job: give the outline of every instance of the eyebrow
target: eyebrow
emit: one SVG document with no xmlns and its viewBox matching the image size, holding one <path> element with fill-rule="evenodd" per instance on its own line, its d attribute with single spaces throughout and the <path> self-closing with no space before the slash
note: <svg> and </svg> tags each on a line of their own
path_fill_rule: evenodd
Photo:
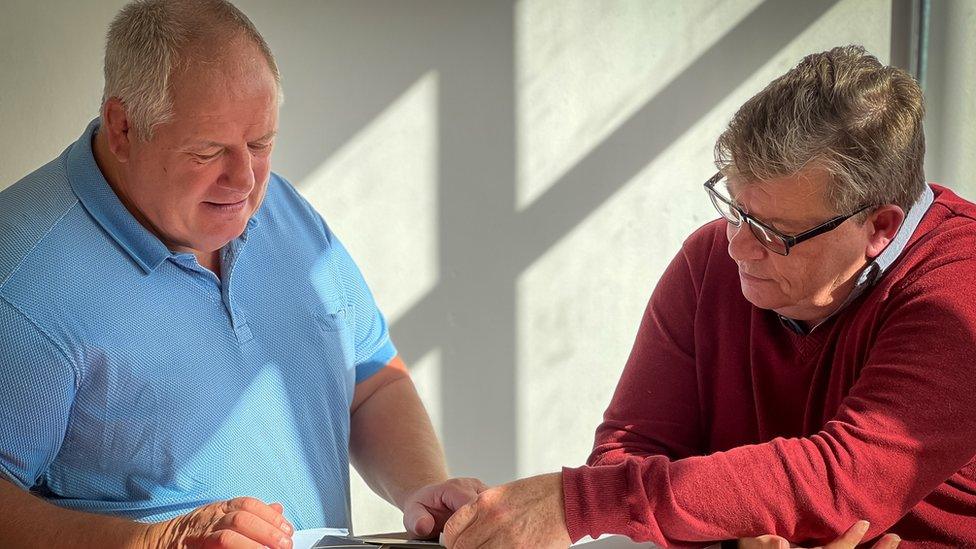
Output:
<svg viewBox="0 0 976 549">
<path fill-rule="evenodd" d="M 186 148 L 205 147 L 213 147 L 222 148 L 227 145 L 224 143 L 213 141 L 198 141 L 196 142 L 191 142 L 185 145 Z M 270 140 L 276 136 L 279 130 L 273 130 L 254 140 L 248 141 L 251 143 L 266 141 Z"/>
<path fill-rule="evenodd" d="M 788 220 L 776 217 L 766 218 L 756 216 L 749 214 L 754 218 L 766 225 L 770 226 L 775 229 L 788 235 L 795 235 L 813 227 L 807 227 L 807 225 L 811 225 L 811 223 L 793 220 Z M 815 226 L 815 221 L 812 225 Z"/>
<path fill-rule="evenodd" d="M 804 224 L 804 221 L 791 220 L 775 217 L 769 217 L 759 216 L 745 210 L 740 203 L 736 202 L 737 207 L 741 208 L 753 218 L 767 225 L 772 225 L 797 227 Z"/>
<path fill-rule="evenodd" d="M 790 226 L 796 228 L 806 224 L 805 222 L 796 220 L 789 220 L 777 217 L 770 217 L 758 216 L 747 210 L 743 206 L 735 197 L 730 196 L 728 197 L 735 206 L 741 209 L 755 219 L 765 224 L 769 225 Z M 731 192 L 728 194 L 733 195 L 731 185 L 727 185 L 727 189 Z"/>
</svg>

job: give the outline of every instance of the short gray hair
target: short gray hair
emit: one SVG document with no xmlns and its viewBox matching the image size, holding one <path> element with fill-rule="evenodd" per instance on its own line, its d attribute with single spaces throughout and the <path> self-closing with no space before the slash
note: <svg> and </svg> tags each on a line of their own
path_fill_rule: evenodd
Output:
<svg viewBox="0 0 976 549">
<path fill-rule="evenodd" d="M 794 68 L 774 81 L 740 108 L 715 145 L 716 164 L 728 175 L 737 175 L 747 182 L 791 176 L 808 167 L 823 169 L 830 175 L 827 204 L 842 215 L 868 205 L 896 204 L 906 211 L 925 190 L 924 167 L 925 144 L 922 121 L 924 112 L 922 93 L 916 81 L 903 70 L 882 64 L 861 46 L 851 45 L 807 56 Z"/>
<path fill-rule="evenodd" d="M 241 34 L 259 48 L 273 75 L 278 89 L 279 103 L 281 98 L 280 75 L 274 58 L 266 42 L 246 15 L 227 0 L 136 0 L 123 7 L 109 27 L 105 48 L 103 106 L 108 99 L 116 97 L 125 105 L 126 113 L 139 138 L 147 141 L 152 138 L 154 127 L 173 118 L 173 110 L 170 80 L 176 70 L 185 66 L 188 61 L 187 48 L 203 39 Z"/>
</svg>

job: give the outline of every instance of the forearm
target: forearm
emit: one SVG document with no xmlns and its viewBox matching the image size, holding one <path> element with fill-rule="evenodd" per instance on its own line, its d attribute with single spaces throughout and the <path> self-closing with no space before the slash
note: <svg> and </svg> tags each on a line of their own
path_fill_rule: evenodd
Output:
<svg viewBox="0 0 976 549">
<path fill-rule="evenodd" d="M 381 384 L 352 412 L 350 443 L 351 461 L 372 489 L 390 502 L 402 509 L 407 496 L 425 485 L 445 481 L 448 477 L 444 454 L 425 409 L 408 374 L 387 368 L 376 375 L 388 378 L 375 381 Z"/>
<path fill-rule="evenodd" d="M 82 513 L 61 508 L 43 501 L 5 480 L 0 480 L 0 534 L 0 547 L 56 547 L 84 549 L 109 547 L 126 548 L 150 548 L 150 525 L 108 516 Z"/>
<path fill-rule="evenodd" d="M 771 534 L 782 536 L 792 541 L 815 540 L 824 544 L 861 517 L 872 522 L 868 539 L 889 528 L 933 488 L 964 464 L 960 461 L 926 452 L 911 444 L 898 445 L 889 440 L 872 448 L 832 431 L 804 439 L 776 439 L 768 443 L 745 446 L 707 456 L 671 461 L 661 456 L 626 461 L 613 466 L 565 471 L 566 517 L 574 538 L 601 533 L 621 533 L 638 540 L 670 545 Z M 614 507 L 607 507 L 606 501 L 620 502 Z"/>
</svg>

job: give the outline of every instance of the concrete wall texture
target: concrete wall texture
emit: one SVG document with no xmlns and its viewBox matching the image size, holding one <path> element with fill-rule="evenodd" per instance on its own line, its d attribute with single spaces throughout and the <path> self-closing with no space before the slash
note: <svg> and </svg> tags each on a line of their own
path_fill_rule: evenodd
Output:
<svg viewBox="0 0 976 549">
<path fill-rule="evenodd" d="M 237 1 L 265 35 L 279 60 L 285 95 L 273 168 L 296 184 L 346 243 L 370 282 L 439 431 L 454 474 L 478 476 L 493 483 L 582 463 L 625 361 L 645 305 L 657 278 L 692 229 L 715 217 L 700 185 L 713 172 L 712 145 L 737 106 L 808 53 L 842 44 L 861 43 L 886 63 L 890 46 L 891 0 L 698 0 L 682 2 L 659 0 L 415 0 Z M 106 26 L 123 1 L 4 0 L 0 22 L 0 189 L 60 153 L 97 114 L 101 92 L 101 51 Z M 953 13 L 940 20 L 942 52 L 930 75 L 938 97 L 939 149 L 928 165 L 946 184 L 966 190 L 973 169 L 973 3 L 946 2 Z M 355 527 L 362 532 L 399 529 L 399 515 L 354 479 Z"/>
</svg>

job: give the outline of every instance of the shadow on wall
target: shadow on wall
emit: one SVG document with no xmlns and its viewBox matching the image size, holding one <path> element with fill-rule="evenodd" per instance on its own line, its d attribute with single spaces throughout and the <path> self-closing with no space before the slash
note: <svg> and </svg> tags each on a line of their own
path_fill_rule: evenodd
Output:
<svg viewBox="0 0 976 549">
<path fill-rule="evenodd" d="M 368 11 L 351 2 L 301 5 L 309 24 L 291 28 L 287 35 L 267 36 L 274 46 L 290 55 L 280 57 L 287 98 L 280 125 L 288 130 L 279 142 L 278 161 L 294 170 L 287 175 L 299 183 L 423 76 L 433 71 L 438 75 L 436 149 L 437 283 L 392 324 L 392 332 L 408 365 L 437 349 L 444 364 L 440 376 L 443 438 L 453 469 L 467 475 L 479 475 L 492 484 L 517 477 L 516 281 L 527 267 L 706 114 L 710 109 L 835 4 L 835 0 L 793 3 L 767 0 L 751 12 L 527 207 L 518 211 L 516 193 L 515 5 L 511 2 L 448 2 L 444 1 L 371 3 Z M 322 44 L 322 51 L 300 56 L 302 42 Z M 291 103 L 302 106 L 300 112 L 286 108 Z"/>
</svg>

